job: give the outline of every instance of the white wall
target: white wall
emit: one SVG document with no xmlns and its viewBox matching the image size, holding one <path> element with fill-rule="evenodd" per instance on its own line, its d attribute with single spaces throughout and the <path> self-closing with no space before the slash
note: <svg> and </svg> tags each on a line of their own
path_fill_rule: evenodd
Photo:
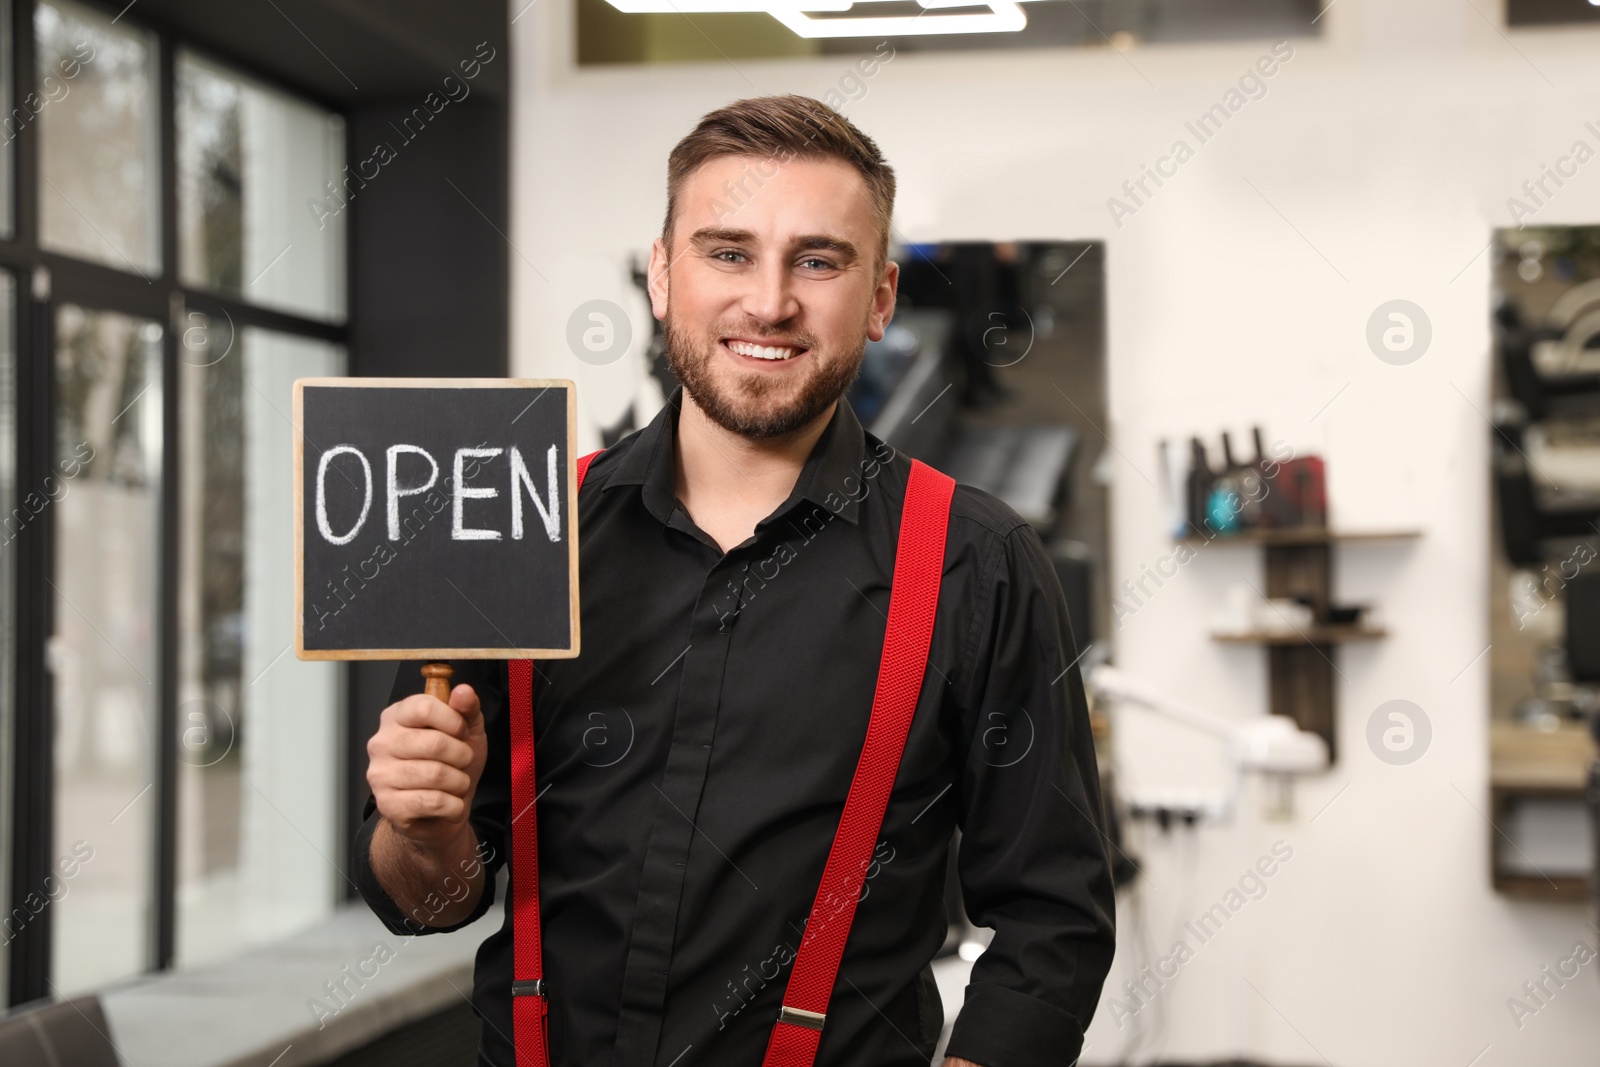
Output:
<svg viewBox="0 0 1600 1067">
<path fill-rule="evenodd" d="M 1185 131 L 1272 43 L 922 57 L 901 53 L 844 112 L 878 141 L 900 177 L 899 239 L 1102 239 L 1107 242 L 1115 582 L 1167 553 L 1154 451 L 1159 437 L 1265 425 L 1267 437 L 1327 457 L 1334 522 L 1341 526 L 1418 526 L 1418 542 L 1341 548 L 1337 598 L 1381 601 L 1393 636 L 1339 653 L 1340 766 L 1301 789 L 1292 821 L 1265 822 L 1251 799 L 1234 825 L 1137 843 L 1148 868 L 1142 907 L 1157 954 L 1279 837 L 1295 854 L 1137 1019 L 1166 1010 L 1165 1054 L 1177 1059 L 1242 1055 L 1280 1063 L 1498 1065 L 1592 1063 L 1600 1019 L 1596 963 L 1518 1030 L 1505 1002 L 1581 939 L 1596 944 L 1581 908 L 1507 902 L 1487 887 L 1487 711 L 1488 389 L 1489 231 L 1514 223 L 1505 200 L 1580 139 L 1600 149 L 1600 32 L 1501 32 L 1491 0 L 1338 0 L 1324 15 L 1325 38 L 1294 42 L 1294 57 L 1133 216 L 1114 223 L 1105 202 Z M 666 153 L 705 111 L 739 97 L 783 90 L 824 95 L 849 68 L 846 59 L 719 63 L 674 69 L 574 71 L 570 2 L 531 5 L 515 24 L 514 371 L 577 379 L 587 418 L 610 422 L 641 385 L 637 358 L 597 369 L 572 358 L 564 341 L 567 316 L 582 301 L 606 297 L 632 309 L 637 348 L 650 324 L 624 273 L 627 254 L 644 252 L 661 225 Z M 1207 641 L 1204 623 L 1230 580 L 1261 578 L 1250 549 L 1210 546 L 1114 635 L 1117 664 L 1174 694 L 1239 717 L 1264 712 L 1264 654 Z M 1124 781 L 1135 788 L 1217 788 L 1223 776 L 1213 747 L 1126 713 L 1116 723 Z M 1362 735 L 1370 711 L 1394 697 L 1418 703 L 1434 724 L 1433 746 L 1417 764 L 1395 768 L 1371 757 Z M 1369 313 L 1393 297 L 1421 304 L 1434 325 L 1431 350 L 1408 367 L 1379 362 L 1363 339 Z M 1534 217 L 1538 223 L 1600 223 L 1600 160 L 1591 161 Z M 1103 1002 L 1084 1062 L 1108 1063 L 1128 1036 Z M 1136 925 L 1123 900 L 1124 961 Z"/>
</svg>

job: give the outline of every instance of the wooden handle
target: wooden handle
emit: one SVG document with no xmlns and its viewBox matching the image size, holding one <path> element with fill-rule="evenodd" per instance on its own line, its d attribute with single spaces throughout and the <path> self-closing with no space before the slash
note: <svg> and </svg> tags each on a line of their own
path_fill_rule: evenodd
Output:
<svg viewBox="0 0 1600 1067">
<path fill-rule="evenodd" d="M 447 704 L 452 687 L 453 668 L 448 664 L 440 662 L 425 664 L 420 670 L 425 679 L 425 694 Z"/>
</svg>

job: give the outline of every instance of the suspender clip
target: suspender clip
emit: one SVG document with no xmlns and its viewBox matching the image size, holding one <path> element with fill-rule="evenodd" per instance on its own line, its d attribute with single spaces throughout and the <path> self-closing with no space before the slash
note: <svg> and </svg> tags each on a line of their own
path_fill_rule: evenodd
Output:
<svg viewBox="0 0 1600 1067">
<path fill-rule="evenodd" d="M 538 979 L 513 981 L 511 987 L 512 997 L 530 995 L 542 997 L 545 995 L 544 979 Z"/>
<path fill-rule="evenodd" d="M 779 1022 L 798 1026 L 819 1031 L 823 1029 L 826 1013 L 819 1013 L 783 1005 L 780 1012 Z"/>
</svg>

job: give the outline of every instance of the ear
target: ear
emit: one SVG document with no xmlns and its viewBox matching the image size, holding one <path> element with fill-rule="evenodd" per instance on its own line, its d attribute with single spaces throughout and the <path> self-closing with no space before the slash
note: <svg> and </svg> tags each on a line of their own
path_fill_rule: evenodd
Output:
<svg viewBox="0 0 1600 1067">
<path fill-rule="evenodd" d="M 647 287 L 651 303 L 652 313 L 657 320 L 664 320 L 667 313 L 668 291 L 669 280 L 668 275 L 669 256 L 663 239 L 658 237 L 653 241 L 647 277 Z"/>
<path fill-rule="evenodd" d="M 867 334 L 870 341 L 879 341 L 883 337 L 887 326 L 892 319 L 896 300 L 899 266 L 895 261 L 889 260 L 874 292 L 871 312 L 869 316 Z"/>
</svg>

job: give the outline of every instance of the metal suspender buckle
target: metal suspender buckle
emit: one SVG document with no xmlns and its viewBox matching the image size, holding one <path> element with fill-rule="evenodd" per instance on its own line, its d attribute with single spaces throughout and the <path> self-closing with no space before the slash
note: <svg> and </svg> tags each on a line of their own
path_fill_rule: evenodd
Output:
<svg viewBox="0 0 1600 1067">
<path fill-rule="evenodd" d="M 780 1012 L 779 1022 L 785 1023 L 819 1031 L 823 1029 L 826 1013 L 819 1013 L 783 1005 Z"/>
<path fill-rule="evenodd" d="M 545 993 L 544 979 L 538 979 L 513 981 L 511 987 L 512 997 L 530 995 L 543 997 Z"/>
</svg>

